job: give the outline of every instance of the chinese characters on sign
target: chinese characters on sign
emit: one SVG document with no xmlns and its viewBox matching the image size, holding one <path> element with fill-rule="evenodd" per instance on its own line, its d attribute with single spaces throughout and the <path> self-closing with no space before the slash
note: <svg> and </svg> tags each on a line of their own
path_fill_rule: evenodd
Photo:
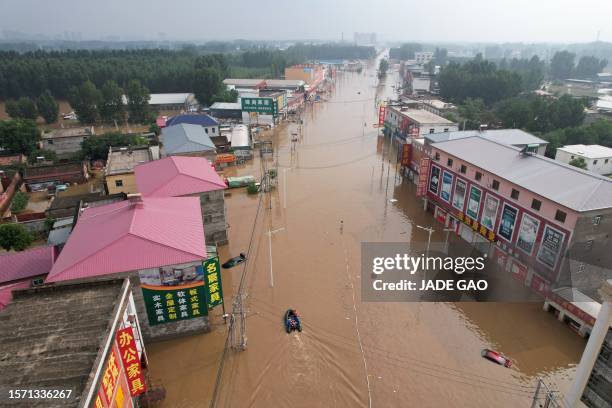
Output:
<svg viewBox="0 0 612 408">
<path fill-rule="evenodd" d="M 205 283 L 207 287 L 207 294 L 208 308 L 211 309 L 218 305 L 223 303 L 222 285 L 220 271 L 220 266 L 218 257 L 208 259 L 202 264 L 205 272 Z"/>
<path fill-rule="evenodd" d="M 102 381 L 102 392 L 106 400 L 108 406 L 110 406 L 114 395 L 120 370 L 114 348 L 113 348 L 108 358 L 106 367 L 103 374 Z"/>
<path fill-rule="evenodd" d="M 277 101 L 273 98 L 247 97 L 242 97 L 241 100 L 241 107 L 243 112 L 253 112 L 263 114 L 267 114 L 272 115 L 276 117 L 278 113 L 278 105 Z"/>
<path fill-rule="evenodd" d="M 141 367 L 140 360 L 132 327 L 128 327 L 117 332 L 117 341 L 119 348 L 119 352 L 125 371 L 131 396 L 136 396 L 145 392 L 146 388 L 144 375 Z"/>
<path fill-rule="evenodd" d="M 379 109 L 379 125 L 383 126 L 385 119 L 385 115 L 386 107 L 383 105 L 381 105 Z"/>
<path fill-rule="evenodd" d="M 417 188 L 417 194 L 416 192 L 417 197 L 422 197 L 426 194 L 427 186 L 427 182 L 429 174 L 429 170 L 430 158 L 422 158 L 420 163 L 419 170 L 419 176 Z"/>
<path fill-rule="evenodd" d="M 546 225 L 537 257 L 538 260 L 553 269 L 554 269 L 560 252 L 564 242 L 565 234 L 555 229 L 548 225 Z"/>
</svg>

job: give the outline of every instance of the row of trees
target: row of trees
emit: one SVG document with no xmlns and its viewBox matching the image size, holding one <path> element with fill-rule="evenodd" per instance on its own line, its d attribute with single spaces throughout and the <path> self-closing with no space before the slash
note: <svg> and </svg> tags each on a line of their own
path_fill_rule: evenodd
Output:
<svg viewBox="0 0 612 408">
<path fill-rule="evenodd" d="M 595 76 L 607 66 L 608 62 L 606 59 L 599 59 L 593 56 L 582 56 L 579 60 L 577 64 L 575 62 L 576 54 L 566 51 L 562 51 L 555 53 L 550 63 L 550 73 L 553 79 L 565 79 L 573 77 L 582 78 L 590 78 Z"/>
<path fill-rule="evenodd" d="M 18 99 L 7 100 L 5 110 L 13 118 L 18 118 L 36 120 L 38 116 L 42 116 L 47 124 L 53 123 L 57 120 L 59 112 L 59 105 L 49 90 L 45 90 L 39 97 L 35 99 L 23 96 Z"/>
</svg>

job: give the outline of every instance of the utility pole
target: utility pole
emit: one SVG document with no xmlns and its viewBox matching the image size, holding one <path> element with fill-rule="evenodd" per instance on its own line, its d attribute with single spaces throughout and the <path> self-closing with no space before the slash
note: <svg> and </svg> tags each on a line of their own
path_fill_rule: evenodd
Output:
<svg viewBox="0 0 612 408">
<path fill-rule="evenodd" d="M 429 253 L 430 244 L 431 240 L 431 236 L 434 231 L 435 230 L 431 227 L 425 227 L 418 225 L 417 224 L 417 228 L 424 230 L 428 232 L 428 238 L 426 250 L 426 257 L 428 257 Z"/>
</svg>

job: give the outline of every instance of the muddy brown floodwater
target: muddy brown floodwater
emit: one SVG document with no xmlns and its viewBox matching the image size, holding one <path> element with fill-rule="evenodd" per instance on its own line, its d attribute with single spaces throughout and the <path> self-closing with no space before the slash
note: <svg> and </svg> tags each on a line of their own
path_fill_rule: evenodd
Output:
<svg viewBox="0 0 612 408">
<path fill-rule="evenodd" d="M 271 135 L 279 159 L 278 186 L 271 195 L 271 210 L 266 196 L 262 203 L 262 211 L 254 224 L 259 198 L 234 189 L 226 200 L 231 243 L 220 250 L 222 261 L 247 250 L 252 229 L 254 236 L 246 280 L 247 330 L 248 342 L 246 351 L 230 351 L 225 361 L 217 407 L 469 407 L 529 407 L 537 376 L 563 392 L 567 389 L 585 341 L 542 310 L 542 303 L 361 303 L 360 298 L 360 243 L 364 241 L 425 242 L 428 236 L 413 224 L 432 225 L 434 219 L 423 211 L 412 184 L 397 179 L 394 155 L 389 146 L 377 146 L 375 98 L 392 97 L 398 72 L 391 72 L 383 85 L 378 86 L 374 61 L 361 73 L 340 73 L 327 101 L 308 106 L 303 114 L 304 132 L 292 156 L 290 135 L 298 126 L 292 123 L 280 126 Z M 209 406 L 227 333 L 220 310 L 213 310 L 211 333 L 148 345 L 151 377 L 168 390 L 162 407 L 194 407 Z M 288 307 L 296 308 L 303 318 L 304 332 L 284 333 L 281 316 Z M 510 370 L 481 359 L 479 355 L 484 347 L 500 350 L 516 363 Z M 223 271 L 223 285 L 228 309 L 244 266 Z M 228 170 L 227 175 L 262 174 L 258 157 L 251 164 Z M 272 230 L 273 284 L 271 288 L 268 234 Z M 439 231 L 431 239 L 444 239 Z M 453 236 L 451 244 L 460 244 Z"/>
</svg>

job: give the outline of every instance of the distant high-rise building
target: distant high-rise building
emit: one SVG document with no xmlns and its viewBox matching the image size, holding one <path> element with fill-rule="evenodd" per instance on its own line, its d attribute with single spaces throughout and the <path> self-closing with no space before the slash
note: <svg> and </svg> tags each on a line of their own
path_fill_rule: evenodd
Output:
<svg viewBox="0 0 612 408">
<path fill-rule="evenodd" d="M 363 33 L 355 32 L 354 35 L 354 41 L 356 45 L 365 46 L 372 46 L 376 44 L 376 33 Z"/>
</svg>

